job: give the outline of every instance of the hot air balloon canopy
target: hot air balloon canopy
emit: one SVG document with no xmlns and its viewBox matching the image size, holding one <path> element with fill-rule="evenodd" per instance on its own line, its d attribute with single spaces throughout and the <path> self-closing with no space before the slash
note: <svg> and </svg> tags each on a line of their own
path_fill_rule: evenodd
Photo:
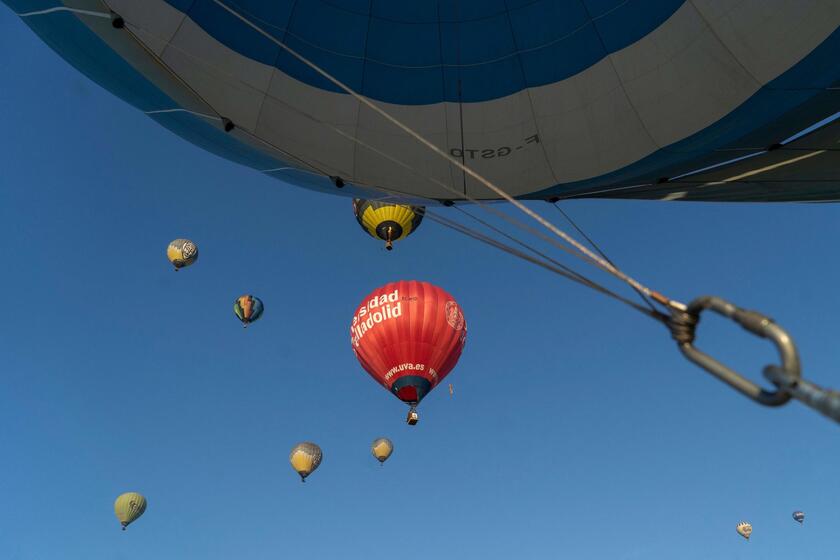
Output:
<svg viewBox="0 0 840 560">
<path fill-rule="evenodd" d="M 237 298 L 234 302 L 233 310 L 236 316 L 245 326 L 257 320 L 261 317 L 264 310 L 263 302 L 255 296 L 249 294 L 245 294 Z"/>
<path fill-rule="evenodd" d="M 289 460 L 292 467 L 300 476 L 302 483 L 313 472 L 318 468 L 323 458 L 323 454 L 321 449 L 317 444 L 310 442 L 301 442 L 294 447 L 290 453 Z"/>
<path fill-rule="evenodd" d="M 87 75 L 186 139 L 239 163 L 300 186 L 369 199 L 386 192 L 405 200 L 497 197 L 366 104 L 368 100 L 449 155 L 517 197 L 542 198 L 581 196 L 721 200 L 840 200 L 840 156 L 835 149 L 840 126 L 826 123 L 819 133 L 792 139 L 798 132 L 837 113 L 840 79 L 840 3 L 820 0 L 742 2 L 607 0 L 418 0 L 410 2 L 371 2 L 355 0 L 73 0 L 3 0 L 57 52 Z"/>
<path fill-rule="evenodd" d="M 198 248 L 191 240 L 179 238 L 171 241 L 167 248 L 167 258 L 172 263 L 176 270 L 192 265 L 198 259 Z"/>
<path fill-rule="evenodd" d="M 115 501 L 114 506 L 115 514 L 124 530 L 132 523 L 142 516 L 146 509 L 147 503 L 145 497 L 138 493 L 134 492 L 129 492 L 119 495 Z"/>
<path fill-rule="evenodd" d="M 370 376 L 401 400 L 410 405 L 416 405 L 451 372 L 460 357 L 466 338 L 466 323 L 460 306 L 448 292 L 427 282 L 413 281 L 401 281 L 387 284 L 375 290 L 364 299 L 355 312 L 350 327 L 351 345 L 360 363 Z"/>
<path fill-rule="evenodd" d="M 416 230 L 419 226 L 425 213 L 425 208 L 421 206 L 414 206 L 370 201 L 361 199 L 353 199 L 353 206 L 354 215 L 362 228 L 370 235 L 386 241 L 386 249 L 391 250 L 392 242 L 405 238 Z"/>
<path fill-rule="evenodd" d="M 371 451 L 374 457 L 382 464 L 389 458 L 393 451 L 393 444 L 389 438 L 376 438 L 371 445 Z"/>
</svg>

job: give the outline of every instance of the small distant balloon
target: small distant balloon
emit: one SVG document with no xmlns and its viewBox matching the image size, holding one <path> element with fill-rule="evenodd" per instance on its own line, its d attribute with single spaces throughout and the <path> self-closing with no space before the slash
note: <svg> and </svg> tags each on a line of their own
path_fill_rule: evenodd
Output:
<svg viewBox="0 0 840 560">
<path fill-rule="evenodd" d="M 750 536 L 752 532 L 752 527 L 750 523 L 745 522 L 741 522 L 737 525 L 736 529 L 739 534 L 746 539 L 749 540 Z"/>
<path fill-rule="evenodd" d="M 167 249 L 167 257 L 177 271 L 181 268 L 192 265 L 198 259 L 198 250 L 196 245 L 191 241 L 187 239 L 179 239 L 172 240 Z"/>
<path fill-rule="evenodd" d="M 800 511 L 794 511 L 792 515 L 795 521 L 800 522 L 798 523 L 803 524 L 805 517 L 805 516 L 804 512 Z"/>
<path fill-rule="evenodd" d="M 242 323 L 245 328 L 251 323 L 259 319 L 263 313 L 264 307 L 262 301 L 258 298 L 250 294 L 246 294 L 237 298 L 234 303 L 234 312 L 237 317 Z"/>
<path fill-rule="evenodd" d="M 114 504 L 115 514 L 124 530 L 133 522 L 137 520 L 145 512 L 147 505 L 146 499 L 141 494 L 134 492 L 130 492 L 119 495 Z"/>
<path fill-rule="evenodd" d="M 387 438 L 378 438 L 371 444 L 371 450 L 374 457 L 382 464 L 389 458 L 393 451 L 393 443 Z"/>
<path fill-rule="evenodd" d="M 293 469 L 301 476 L 301 482 L 304 482 L 307 477 L 318 468 L 322 460 L 323 456 L 321 448 L 317 444 L 310 442 L 303 442 L 298 444 L 292 449 L 289 459 Z"/>
</svg>

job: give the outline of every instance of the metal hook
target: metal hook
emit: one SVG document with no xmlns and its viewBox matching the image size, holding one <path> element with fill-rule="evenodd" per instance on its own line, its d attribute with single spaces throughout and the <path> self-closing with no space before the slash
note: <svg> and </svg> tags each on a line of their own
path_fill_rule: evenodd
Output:
<svg viewBox="0 0 840 560">
<path fill-rule="evenodd" d="M 742 309 L 718 297 L 704 296 L 692 301 L 684 311 L 674 311 L 668 324 L 682 353 L 690 360 L 751 399 L 765 406 L 780 406 L 791 400 L 791 395 L 783 389 L 779 388 L 773 391 L 766 390 L 695 347 L 693 343 L 696 327 L 703 311 L 710 310 L 735 321 L 746 330 L 762 338 L 766 338 L 773 342 L 779 352 L 781 364 L 780 369 L 790 377 L 796 379 L 801 378 L 801 366 L 796 346 L 786 331 L 777 325 L 769 318 L 757 312 Z"/>
</svg>

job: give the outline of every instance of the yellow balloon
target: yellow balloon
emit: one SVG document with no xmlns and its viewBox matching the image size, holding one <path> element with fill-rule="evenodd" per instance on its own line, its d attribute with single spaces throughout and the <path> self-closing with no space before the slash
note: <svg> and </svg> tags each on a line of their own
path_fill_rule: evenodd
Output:
<svg viewBox="0 0 840 560">
<path fill-rule="evenodd" d="M 301 477 L 303 483 L 307 477 L 318 468 L 322 460 L 323 454 L 320 447 L 316 444 L 311 442 L 303 442 L 298 444 L 292 449 L 289 459 L 291 464 L 294 469 Z"/>
<path fill-rule="evenodd" d="M 187 239 L 176 239 L 169 243 L 167 250 L 167 259 L 174 265 L 176 270 L 193 264 L 198 259 L 198 250 L 196 245 L 191 241 Z"/>
<path fill-rule="evenodd" d="M 374 457 L 382 464 L 389 458 L 393 451 L 393 443 L 387 438 L 378 438 L 372 443 L 371 450 Z"/>
<path fill-rule="evenodd" d="M 141 494 L 134 492 L 129 492 L 121 495 L 117 498 L 114 504 L 114 508 L 116 516 L 121 524 L 123 531 L 130 524 L 139 518 L 145 512 L 147 505 L 147 501 Z"/>
<path fill-rule="evenodd" d="M 752 532 L 752 525 L 746 522 L 742 522 L 737 525 L 736 529 L 738 533 L 746 539 L 749 540 L 750 536 Z"/>
<path fill-rule="evenodd" d="M 360 226 L 370 235 L 386 242 L 386 249 L 391 250 L 394 242 L 406 237 L 415 231 L 420 224 L 425 213 L 425 208 L 421 206 L 413 206 L 372 201 L 361 199 L 353 199 L 353 205 L 354 213 Z"/>
</svg>

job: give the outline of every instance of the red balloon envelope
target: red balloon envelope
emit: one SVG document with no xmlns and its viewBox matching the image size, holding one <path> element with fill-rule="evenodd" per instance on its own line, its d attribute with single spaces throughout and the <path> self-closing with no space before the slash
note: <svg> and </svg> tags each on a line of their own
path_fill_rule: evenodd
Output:
<svg viewBox="0 0 840 560">
<path fill-rule="evenodd" d="M 388 284 L 372 292 L 357 309 L 350 328 L 351 344 L 362 367 L 379 383 L 409 405 L 415 405 L 446 377 L 456 364 L 464 347 L 466 336 L 466 322 L 459 306 L 451 295 L 442 289 L 426 282 L 414 281 L 401 281 Z"/>
</svg>

